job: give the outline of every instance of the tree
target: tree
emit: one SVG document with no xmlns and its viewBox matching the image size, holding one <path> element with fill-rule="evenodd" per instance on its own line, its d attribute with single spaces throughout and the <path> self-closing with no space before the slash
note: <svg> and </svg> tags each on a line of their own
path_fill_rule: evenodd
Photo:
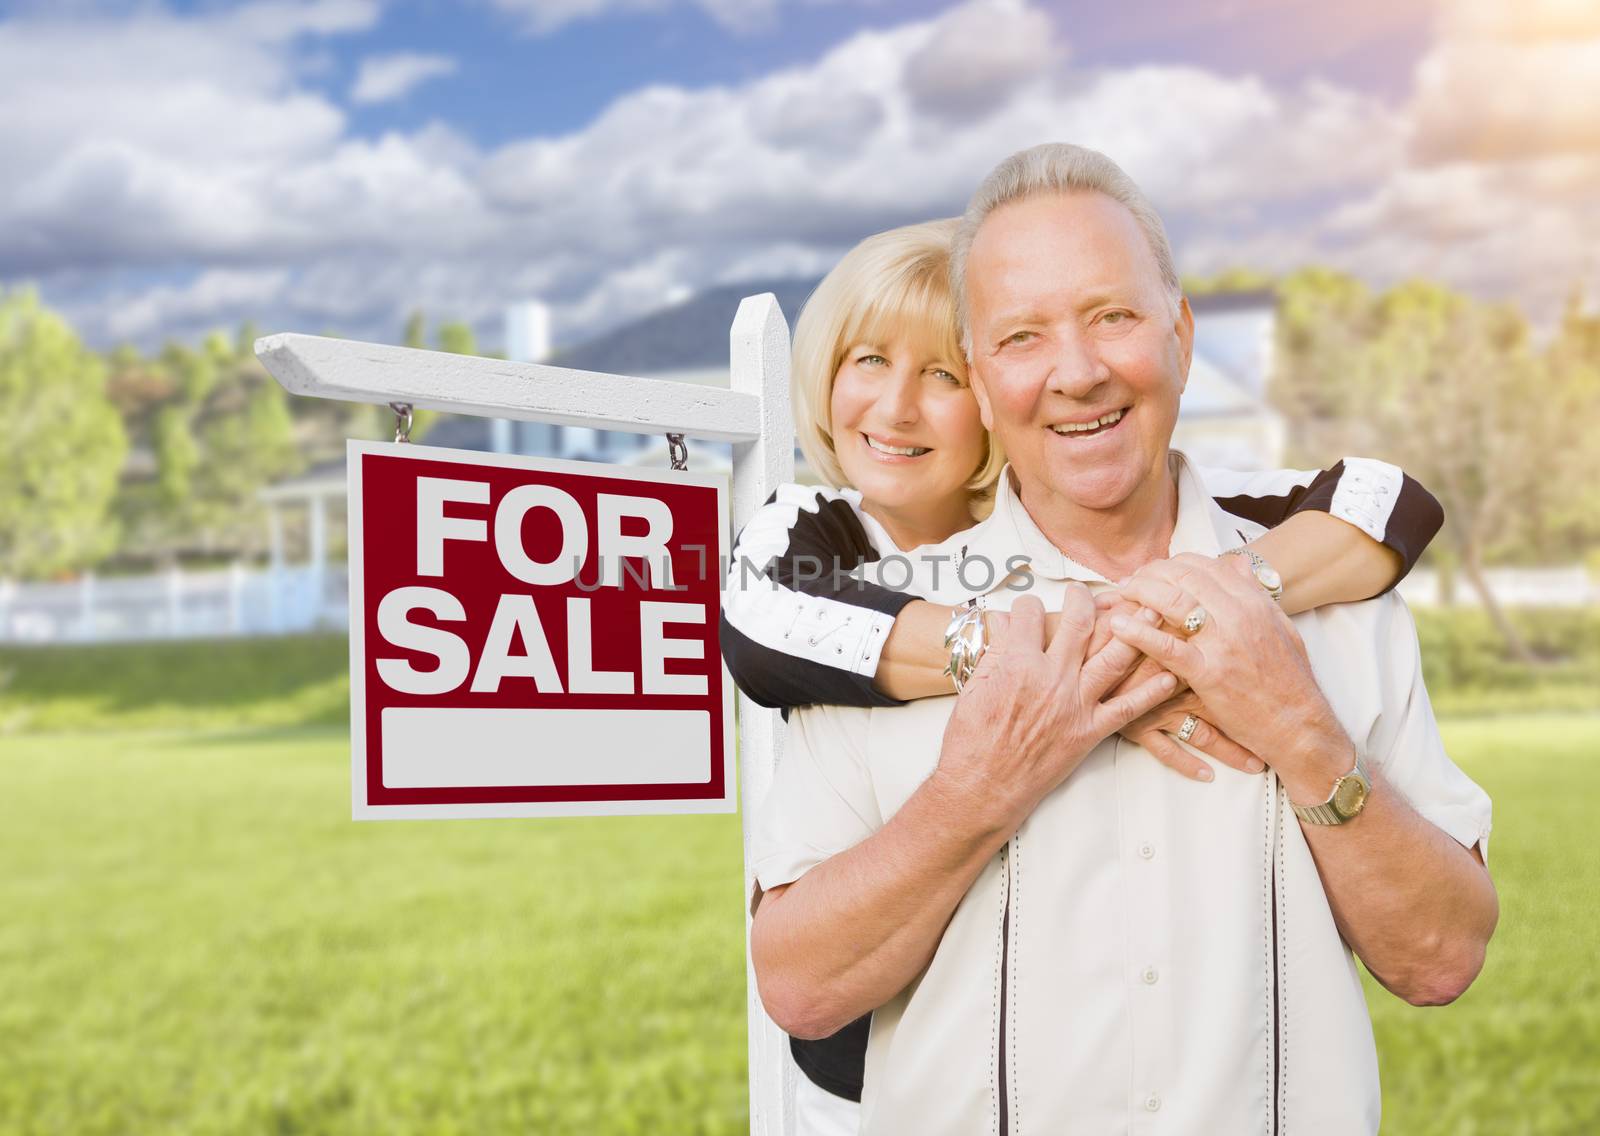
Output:
<svg viewBox="0 0 1600 1136">
<path fill-rule="evenodd" d="M 256 339 L 260 337 L 260 332 L 254 321 L 246 321 L 241 324 L 236 333 L 235 338 L 234 355 L 236 360 L 245 360 L 254 358 L 254 346 Z"/>
<path fill-rule="evenodd" d="M 168 512 L 177 512 L 185 509 L 193 497 L 195 473 L 200 463 L 200 451 L 192 433 L 188 408 L 180 405 L 168 405 L 157 414 L 153 423 L 152 440 L 156 466 L 156 483 L 161 504 Z"/>
<path fill-rule="evenodd" d="M 1483 304 L 1434 283 L 1413 281 L 1376 296 L 1354 279 L 1324 270 L 1306 270 L 1287 279 L 1281 289 L 1278 364 L 1272 387 L 1274 402 L 1292 418 L 1302 447 L 1312 453 L 1367 452 L 1387 455 L 1431 487 L 1446 508 L 1446 538 L 1465 579 L 1474 588 L 1513 655 L 1526 660 L 1530 653 L 1490 588 L 1484 568 L 1491 559 L 1516 552 L 1579 492 L 1555 465 L 1553 456 L 1581 451 L 1596 406 L 1575 369 L 1561 369 L 1549 354 L 1535 351 L 1523 316 L 1510 306 Z"/>
<path fill-rule="evenodd" d="M 1600 447 L 1595 446 L 1593 423 L 1600 419 L 1600 312 L 1588 313 L 1581 292 L 1574 289 L 1560 325 L 1544 356 L 1549 364 L 1550 397 L 1557 401 L 1561 415 L 1590 423 L 1589 443 L 1551 452 L 1548 457 L 1553 466 L 1548 493 L 1539 512 L 1545 523 L 1527 536 L 1530 544 L 1548 559 L 1581 557 L 1600 548 Z"/>
<path fill-rule="evenodd" d="M 1236 266 L 1224 270 L 1211 277 L 1200 277 L 1186 276 L 1182 282 L 1183 292 L 1191 297 L 1222 293 L 1271 290 L 1277 281 L 1269 274 L 1250 268 Z"/>
<path fill-rule="evenodd" d="M 119 552 L 126 560 L 172 562 L 186 553 L 213 556 L 246 554 L 264 543 L 259 491 L 268 483 L 303 466 L 286 394 L 265 372 L 253 354 L 254 329 L 246 324 L 232 335 L 210 334 L 199 350 L 168 343 L 157 359 L 146 362 L 125 353 L 119 358 L 117 377 L 126 423 L 141 457 L 122 484 L 117 507 L 128 534 Z"/>
<path fill-rule="evenodd" d="M 467 355 L 478 355 L 474 334 L 469 324 L 461 322 L 450 322 L 440 326 L 437 333 L 438 349 L 445 352 Z"/>
<path fill-rule="evenodd" d="M 425 318 L 421 310 L 412 311 L 405 324 L 403 335 L 403 345 L 409 348 L 421 349 L 426 347 Z"/>
<path fill-rule="evenodd" d="M 107 396 L 105 367 L 100 359 L 85 349 L 66 321 L 41 305 L 34 291 L 25 289 L 0 295 L 0 419 L 6 430 L 0 497 L 0 577 L 40 577 L 93 564 L 115 546 L 116 532 L 109 510 L 128 445 L 119 417 Z"/>
</svg>

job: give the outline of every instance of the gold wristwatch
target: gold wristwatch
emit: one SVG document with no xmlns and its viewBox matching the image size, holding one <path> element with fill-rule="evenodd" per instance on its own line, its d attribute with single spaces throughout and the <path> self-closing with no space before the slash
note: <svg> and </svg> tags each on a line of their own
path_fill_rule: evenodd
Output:
<svg viewBox="0 0 1600 1136">
<path fill-rule="evenodd" d="M 1274 601 L 1281 601 L 1284 593 L 1284 588 L 1280 574 L 1262 557 L 1247 545 L 1228 550 L 1220 555 L 1238 555 L 1247 558 L 1251 566 L 1251 572 L 1256 581 L 1271 597 Z"/>
<path fill-rule="evenodd" d="M 1331 794 L 1325 802 L 1310 806 L 1291 805 L 1296 815 L 1305 823 L 1322 826 L 1341 825 L 1351 820 L 1361 812 L 1371 791 L 1371 780 L 1358 753 L 1353 770 L 1335 781 Z"/>
</svg>

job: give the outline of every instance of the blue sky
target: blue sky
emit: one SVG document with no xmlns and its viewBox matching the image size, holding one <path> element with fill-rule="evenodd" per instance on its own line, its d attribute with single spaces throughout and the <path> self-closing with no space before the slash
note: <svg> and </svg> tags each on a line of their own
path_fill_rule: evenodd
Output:
<svg viewBox="0 0 1600 1136">
<path fill-rule="evenodd" d="M 233 4 L 72 1 L 0 5 L 0 282 L 34 284 L 97 345 L 128 339 L 146 346 L 254 318 L 260 325 L 394 339 L 408 310 L 473 321 L 491 344 L 505 303 L 533 296 L 552 304 L 558 341 L 571 342 L 710 283 L 820 273 L 853 241 L 880 227 L 957 211 L 986 168 L 1015 147 L 1062 138 L 1105 148 L 1143 183 L 1167 218 L 1185 271 L 1329 263 L 1383 281 L 1420 273 L 1523 302 L 1537 318 L 1579 279 L 1600 285 L 1600 124 L 1600 13 L 1582 0 L 1366 0 L 1331 5 L 1290 0 L 1126 0 L 1113 6 L 1064 0 L 461 0 L 250 0 Z"/>
<path fill-rule="evenodd" d="M 802 65 L 861 29 L 890 27 L 952 7 L 942 0 L 844 0 L 781 10 L 746 27 L 726 25 L 692 4 L 573 21 L 540 35 L 523 19 L 488 5 L 409 0 L 386 7 L 383 18 L 366 35 L 329 42 L 330 72 L 319 86 L 335 97 L 353 81 L 362 58 L 371 54 L 426 51 L 469 62 L 452 75 L 428 81 L 403 98 L 358 110 L 351 127 L 363 133 L 415 128 L 435 116 L 455 123 L 482 145 L 502 144 L 530 132 L 561 132 L 581 127 L 621 93 L 650 82 L 696 87 L 744 82 L 785 66 Z M 1129 0 L 1117 5 L 1059 1 L 1038 5 L 1069 33 L 1075 54 L 1109 65 L 1160 62 L 1194 63 L 1237 74 L 1269 74 L 1280 81 L 1319 76 L 1398 96 L 1409 85 L 1411 69 L 1429 43 L 1433 15 L 1423 3 L 1352 6 L 1334 21 L 1326 4 L 1181 3 Z M 1316 34 L 1332 22 L 1345 34 L 1331 37 Z"/>
</svg>

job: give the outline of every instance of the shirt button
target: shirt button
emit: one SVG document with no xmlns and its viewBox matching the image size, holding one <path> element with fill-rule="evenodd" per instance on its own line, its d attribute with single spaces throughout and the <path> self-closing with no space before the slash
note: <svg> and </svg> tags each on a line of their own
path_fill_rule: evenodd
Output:
<svg viewBox="0 0 1600 1136">
<path fill-rule="evenodd" d="M 1157 969 L 1153 967 L 1148 967 L 1142 972 L 1141 977 L 1144 983 L 1148 985 L 1153 985 L 1157 983 L 1159 979 L 1159 973 Z"/>
<path fill-rule="evenodd" d="M 1161 1098 L 1157 1095 L 1152 1093 L 1145 1099 L 1144 1106 L 1146 1110 L 1153 1113 L 1159 1111 L 1162 1105 Z"/>
<path fill-rule="evenodd" d="M 1139 845 L 1138 849 L 1138 853 L 1141 858 L 1148 860 L 1152 859 L 1156 853 L 1154 847 L 1150 842 L 1146 842 Z"/>
</svg>

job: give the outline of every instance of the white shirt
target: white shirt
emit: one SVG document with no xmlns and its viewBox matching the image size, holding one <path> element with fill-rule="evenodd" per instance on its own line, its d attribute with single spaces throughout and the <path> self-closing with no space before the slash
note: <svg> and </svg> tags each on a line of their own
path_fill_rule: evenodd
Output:
<svg viewBox="0 0 1600 1136">
<path fill-rule="evenodd" d="M 1354 959 L 1338 933 L 1304 837 L 1275 779 L 1215 765 L 1214 783 L 1191 782 L 1161 765 L 1141 747 L 1115 736 L 1100 743 L 1063 784 L 1046 797 L 960 902 L 927 970 L 874 1016 L 862 1106 L 864 1133 L 969 1136 L 978 1133 L 1291 1133 L 1296 1136 L 1377 1132 L 1380 1101 L 1375 1047 Z M 761 887 L 784 885 L 882 828 L 935 767 L 953 697 L 884 708 L 813 707 L 792 715 L 789 747 L 757 824 L 753 853 Z M 1295 617 L 1320 683 L 1349 735 L 1388 787 L 1465 846 L 1488 839 L 1490 800 L 1446 757 L 1424 688 L 1414 627 L 1402 602 L 1393 593 L 1364 603 L 1332 606 Z M 1000 565 L 1021 552 L 1033 565 L 1032 595 L 1057 608 L 1068 581 L 1104 582 L 1060 552 L 1040 533 L 1004 478 L 992 517 L 943 545 Z M 1213 554 L 1263 530 L 1222 511 L 1180 455 L 1178 516 L 1170 551 Z M 1005 608 L 1020 592 L 996 585 L 989 602 Z M 938 599 L 947 587 L 917 589 Z"/>
</svg>

